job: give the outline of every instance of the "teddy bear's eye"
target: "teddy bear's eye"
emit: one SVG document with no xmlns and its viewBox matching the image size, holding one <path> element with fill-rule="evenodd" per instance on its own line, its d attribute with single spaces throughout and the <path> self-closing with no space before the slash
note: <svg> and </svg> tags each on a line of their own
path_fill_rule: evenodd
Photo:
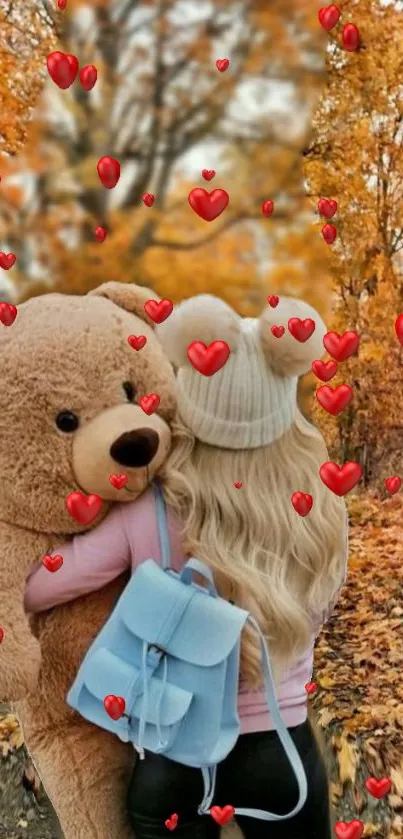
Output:
<svg viewBox="0 0 403 839">
<path fill-rule="evenodd" d="M 123 389 L 127 398 L 129 402 L 133 402 L 135 398 L 136 394 L 136 390 L 131 382 L 128 381 L 123 383 Z"/>
<path fill-rule="evenodd" d="M 65 433 L 72 433 L 78 428 L 79 424 L 79 419 L 77 415 L 70 411 L 64 410 L 59 413 L 56 418 L 56 425 L 59 430 Z"/>
</svg>

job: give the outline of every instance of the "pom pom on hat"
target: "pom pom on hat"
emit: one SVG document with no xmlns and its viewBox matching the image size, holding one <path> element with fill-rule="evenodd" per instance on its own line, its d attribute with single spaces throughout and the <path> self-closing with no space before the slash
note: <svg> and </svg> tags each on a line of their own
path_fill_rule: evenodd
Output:
<svg viewBox="0 0 403 839">
<path fill-rule="evenodd" d="M 327 330 L 322 319 L 315 309 L 300 299 L 280 298 L 278 306 L 274 309 L 267 307 L 261 315 L 259 322 L 260 337 L 267 361 L 275 372 L 283 376 L 299 376 L 309 371 L 312 361 L 321 357 L 324 353 L 323 338 Z M 298 341 L 289 331 L 288 323 L 291 318 L 298 318 L 303 321 L 309 318 L 315 322 L 315 329 L 310 338 L 303 342 Z M 281 338 L 276 338 L 270 330 L 273 325 L 284 326 L 285 332 Z"/>
<path fill-rule="evenodd" d="M 212 295 L 200 295 L 184 301 L 175 307 L 169 318 L 156 328 L 156 335 L 161 343 L 168 358 L 176 367 L 191 366 L 187 354 L 187 348 L 193 341 L 200 341 L 207 346 L 217 340 L 226 342 L 232 351 L 236 350 L 241 332 L 241 319 L 224 301 Z"/>
</svg>

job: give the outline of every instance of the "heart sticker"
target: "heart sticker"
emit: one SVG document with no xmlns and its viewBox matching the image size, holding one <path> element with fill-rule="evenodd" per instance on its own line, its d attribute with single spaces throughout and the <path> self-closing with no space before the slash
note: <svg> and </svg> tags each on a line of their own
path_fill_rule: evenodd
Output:
<svg viewBox="0 0 403 839">
<path fill-rule="evenodd" d="M 337 464 L 333 462 L 327 462 L 322 464 L 319 470 L 320 477 L 323 483 L 333 492 L 340 497 L 351 491 L 361 479 L 362 475 L 362 469 L 359 463 L 351 462 L 347 462 L 341 467 Z"/>
<path fill-rule="evenodd" d="M 151 415 L 158 409 L 160 402 L 160 397 L 155 394 L 151 394 L 143 396 L 139 400 L 139 404 L 142 409 L 147 415 Z"/>
<path fill-rule="evenodd" d="M 322 235 L 325 241 L 328 245 L 332 245 L 335 241 L 337 237 L 337 228 L 332 224 L 328 223 L 323 226 L 322 231 Z"/>
<path fill-rule="evenodd" d="M 268 296 L 267 297 L 267 301 L 270 307 L 272 308 L 276 308 L 279 302 L 279 296 L 275 295 L 270 295 Z"/>
<path fill-rule="evenodd" d="M 106 239 L 107 235 L 107 233 L 106 229 L 100 226 L 97 226 L 94 232 L 95 237 L 97 241 L 102 243 Z"/>
<path fill-rule="evenodd" d="M 231 351 L 227 343 L 223 341 L 215 340 L 208 346 L 201 342 L 195 341 L 190 344 L 187 349 L 187 355 L 193 367 L 204 376 L 210 377 L 220 370 L 224 366 L 228 359 Z"/>
<path fill-rule="evenodd" d="M 119 490 L 123 488 L 128 482 L 128 476 L 124 474 L 116 475 L 117 474 L 113 474 L 109 476 L 109 480 L 111 484 L 114 488 Z"/>
<path fill-rule="evenodd" d="M 374 777 L 370 777 L 365 781 L 365 785 L 367 789 L 374 798 L 380 799 L 386 796 L 390 792 L 392 785 L 392 783 L 390 779 L 386 777 L 379 779 L 375 779 Z"/>
<path fill-rule="evenodd" d="M 338 205 L 336 200 L 328 199 L 326 198 L 322 198 L 318 200 L 317 208 L 320 215 L 328 219 L 333 217 L 337 211 Z"/>
<path fill-rule="evenodd" d="M 216 171 L 212 169 L 211 170 L 203 169 L 201 173 L 203 178 L 207 181 L 211 181 L 214 177 L 216 173 Z"/>
<path fill-rule="evenodd" d="M 63 557 L 60 555 L 54 555 L 54 556 L 46 554 L 42 559 L 42 563 L 45 568 L 52 573 L 58 571 L 62 567 L 63 563 Z"/>
<path fill-rule="evenodd" d="M 155 199 L 154 195 L 150 193 L 145 193 L 142 197 L 143 202 L 147 207 L 151 207 L 154 203 Z"/>
<path fill-rule="evenodd" d="M 400 343 L 403 347 L 403 314 L 399 315 L 395 322 L 395 328 L 396 334 Z"/>
<path fill-rule="evenodd" d="M 315 322 L 309 318 L 302 320 L 296 317 L 294 318 L 290 318 L 288 322 L 288 328 L 291 335 L 297 340 L 302 343 L 306 342 L 310 338 L 313 333 L 315 329 Z"/>
<path fill-rule="evenodd" d="M 268 217 L 272 215 L 274 210 L 274 202 L 271 200 L 267 200 L 262 203 L 261 209 L 264 216 Z"/>
<path fill-rule="evenodd" d="M 144 309 L 147 314 L 154 323 L 159 324 L 166 320 L 173 310 L 173 304 L 171 300 L 165 299 L 158 301 L 151 299 L 144 304 Z"/>
<path fill-rule="evenodd" d="M 210 813 L 212 817 L 218 824 L 222 826 L 228 823 L 233 816 L 235 812 L 235 808 L 231 805 L 227 805 L 222 808 L 217 806 L 210 807 Z"/>
<path fill-rule="evenodd" d="M 68 89 L 74 81 L 78 72 L 79 64 L 76 56 L 69 54 L 65 54 L 59 51 L 55 51 L 47 57 L 47 67 L 49 75 L 56 85 L 61 89 Z"/>
<path fill-rule="evenodd" d="M 352 23 L 348 23 L 343 27 L 342 34 L 342 42 L 343 46 L 346 51 L 352 52 L 356 51 L 359 47 L 360 43 L 360 34 L 358 29 L 356 25 Z"/>
<path fill-rule="evenodd" d="M 116 721 L 120 719 L 123 715 L 125 711 L 126 704 L 124 698 L 120 696 L 109 695 L 104 698 L 104 706 L 107 713 L 112 719 Z"/>
<path fill-rule="evenodd" d="M 318 687 L 317 683 L 313 682 L 309 682 L 305 684 L 305 690 L 308 696 L 312 695 L 316 692 Z"/>
<path fill-rule="evenodd" d="M 313 498 L 310 494 L 297 491 L 292 494 L 291 501 L 293 506 L 296 511 L 301 517 L 305 517 L 311 510 L 313 505 Z"/>
<path fill-rule="evenodd" d="M 2 627 L 0 625 L 0 644 L 1 644 L 4 638 L 4 631 Z"/>
<path fill-rule="evenodd" d="M 243 484 L 242 482 L 234 482 L 234 486 L 237 490 L 238 489 L 242 488 Z"/>
<path fill-rule="evenodd" d="M 165 821 L 165 826 L 171 831 L 172 831 L 177 828 L 178 822 L 178 814 L 174 813 L 175 814 L 172 814 L 170 818 Z"/>
<path fill-rule="evenodd" d="M 335 375 L 337 373 L 338 367 L 337 363 L 333 360 L 328 360 L 326 363 L 320 360 L 316 360 L 312 362 L 311 367 L 312 371 L 316 376 L 319 380 L 326 382 L 330 381 Z"/>
<path fill-rule="evenodd" d="M 334 416 L 338 415 L 351 403 L 353 395 L 353 390 L 351 386 L 344 384 L 342 384 L 334 388 L 327 385 L 317 388 L 316 393 L 316 398 L 320 405 L 330 414 Z"/>
<path fill-rule="evenodd" d="M 344 361 L 352 356 L 357 351 L 360 339 L 358 334 L 353 331 L 346 331 L 341 335 L 335 332 L 330 332 L 326 333 L 323 339 L 323 344 L 328 353 L 337 361 L 340 362 Z"/>
<path fill-rule="evenodd" d="M 138 351 L 144 347 L 147 342 L 147 340 L 146 336 L 142 335 L 138 336 L 134 335 L 130 335 L 127 340 L 128 340 L 129 345 L 134 349 Z"/>
<path fill-rule="evenodd" d="M 229 202 L 229 195 L 224 189 L 216 189 L 209 193 L 203 188 L 195 188 L 189 193 L 188 198 L 189 205 L 196 214 L 204 220 L 209 222 L 215 220 L 226 208 Z"/>
<path fill-rule="evenodd" d="M 71 516 L 81 524 L 86 525 L 90 524 L 100 512 L 102 505 L 102 500 L 99 495 L 94 494 L 86 495 L 80 491 L 76 491 L 69 494 L 66 499 L 66 506 Z"/>
<path fill-rule="evenodd" d="M 97 68 L 93 65 L 87 65 L 81 69 L 79 75 L 79 79 L 82 86 L 85 91 L 91 91 L 95 85 L 97 80 Z"/>
<path fill-rule="evenodd" d="M 9 270 L 15 264 L 16 260 L 16 255 L 13 253 L 8 253 L 0 252 L 0 267 L 5 270 Z"/>
<path fill-rule="evenodd" d="M 17 307 L 11 304 L 4 302 L 0 302 L 0 322 L 5 326 L 11 326 L 14 322 L 17 316 Z"/>
<path fill-rule="evenodd" d="M 216 66 L 219 71 L 220 72 L 224 72 L 228 69 L 229 65 L 229 60 L 225 58 L 226 59 L 218 59 L 216 62 Z"/>
<path fill-rule="evenodd" d="M 285 327 L 281 325 L 281 326 L 277 325 L 273 325 L 272 327 L 271 325 L 271 332 L 275 338 L 280 338 L 284 335 L 285 331 Z"/>
<path fill-rule="evenodd" d="M 385 485 L 386 489 L 390 494 L 394 494 L 400 490 L 402 483 L 402 479 L 398 476 L 391 476 L 385 480 Z"/>
<path fill-rule="evenodd" d="M 336 823 L 334 829 L 337 839 L 361 839 L 364 831 L 364 824 L 359 820 L 355 819 L 354 821 L 348 822 L 341 821 Z"/>
<path fill-rule="evenodd" d="M 341 13 L 337 6 L 332 5 L 319 9 L 318 14 L 319 21 L 322 27 L 328 32 L 335 27 L 338 22 L 340 18 Z"/>
<path fill-rule="evenodd" d="M 120 165 L 119 161 L 109 156 L 104 156 L 98 160 L 97 167 L 97 171 L 101 182 L 105 188 L 110 189 L 114 188 L 117 184 L 120 178 Z"/>
</svg>

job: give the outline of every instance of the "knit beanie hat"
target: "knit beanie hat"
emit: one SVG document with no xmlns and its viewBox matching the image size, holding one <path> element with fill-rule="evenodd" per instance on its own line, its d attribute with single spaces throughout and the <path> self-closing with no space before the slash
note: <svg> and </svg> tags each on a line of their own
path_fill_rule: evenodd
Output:
<svg viewBox="0 0 403 839">
<path fill-rule="evenodd" d="M 200 295 L 186 300 L 174 308 L 173 313 L 155 331 L 169 359 L 177 369 L 177 401 L 179 417 L 198 439 L 213 446 L 230 449 L 251 449 L 267 445 L 280 438 L 294 422 L 297 412 L 297 377 L 310 370 L 311 362 L 323 354 L 323 337 L 327 329 L 318 313 L 302 300 L 281 298 L 275 309 L 267 307 L 259 319 L 241 318 L 222 299 L 209 295 Z M 226 342 L 230 349 L 228 360 L 214 375 L 204 375 L 193 366 L 188 357 L 188 347 L 197 340 L 209 347 L 213 341 Z M 288 323 L 290 318 L 311 319 L 316 323 L 313 333 L 307 340 L 299 340 L 290 333 Z M 271 330 L 271 326 L 284 326 L 285 330 L 281 337 L 276 337 Z"/>
</svg>

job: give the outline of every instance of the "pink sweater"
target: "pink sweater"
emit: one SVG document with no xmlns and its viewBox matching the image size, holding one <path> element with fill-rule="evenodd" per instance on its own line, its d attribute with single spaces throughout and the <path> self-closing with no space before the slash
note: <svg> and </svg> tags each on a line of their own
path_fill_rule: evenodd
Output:
<svg viewBox="0 0 403 839">
<path fill-rule="evenodd" d="M 139 564 L 150 557 L 161 562 L 159 539 L 156 522 L 154 495 L 149 489 L 141 498 L 131 503 L 116 505 L 103 521 L 94 530 L 75 537 L 68 543 L 55 550 L 53 554 L 62 554 L 64 561 L 62 566 L 56 573 L 51 573 L 41 564 L 30 572 L 27 581 L 25 607 L 28 612 L 40 612 L 102 588 L 131 566 L 133 572 Z M 305 684 L 311 681 L 315 635 L 313 630 L 311 643 L 306 651 L 283 676 L 277 687 L 276 693 L 282 716 L 287 727 L 295 726 L 305 721 L 307 714 L 307 698 Z M 267 709 L 264 690 L 245 690 L 241 682 L 238 703 L 242 734 L 273 729 Z M 180 537 L 180 524 L 168 507 L 168 521 L 173 569 L 179 572 L 185 560 Z M 322 621 L 329 617 L 330 611 L 317 626 L 318 632 Z"/>
</svg>

